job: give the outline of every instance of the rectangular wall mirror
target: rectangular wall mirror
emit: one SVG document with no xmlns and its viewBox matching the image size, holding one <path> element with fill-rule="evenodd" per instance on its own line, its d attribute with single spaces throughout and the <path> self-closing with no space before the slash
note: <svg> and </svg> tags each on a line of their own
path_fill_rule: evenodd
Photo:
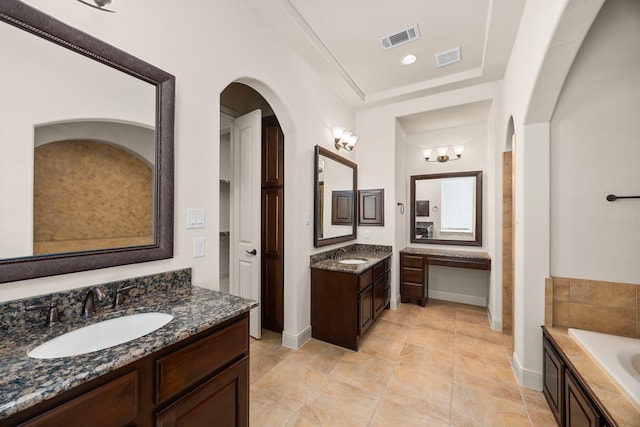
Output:
<svg viewBox="0 0 640 427">
<path fill-rule="evenodd" d="M 170 74 L 49 16 L 19 1 L 0 0 L 0 46 L 4 62 L 0 70 L 0 130 L 0 239 L 0 283 L 166 258 L 173 256 L 173 139 L 175 78 Z"/>
<path fill-rule="evenodd" d="M 461 172 L 411 176 L 411 192 L 410 239 L 412 243 L 476 246 L 482 246 L 482 171 Z"/>
<path fill-rule="evenodd" d="M 314 210 L 314 247 L 320 247 L 332 244 L 356 239 L 356 219 L 357 165 L 350 161 L 320 146 L 315 146 Z"/>
</svg>

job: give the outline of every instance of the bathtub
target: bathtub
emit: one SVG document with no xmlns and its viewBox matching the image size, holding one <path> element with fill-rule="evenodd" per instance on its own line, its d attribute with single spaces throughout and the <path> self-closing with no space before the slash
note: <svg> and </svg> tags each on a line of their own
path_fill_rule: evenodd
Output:
<svg viewBox="0 0 640 427">
<path fill-rule="evenodd" d="M 569 335 L 573 337 L 601 366 L 621 387 L 634 402 L 640 406 L 640 339 L 635 339 L 576 329 L 569 328 Z"/>
</svg>

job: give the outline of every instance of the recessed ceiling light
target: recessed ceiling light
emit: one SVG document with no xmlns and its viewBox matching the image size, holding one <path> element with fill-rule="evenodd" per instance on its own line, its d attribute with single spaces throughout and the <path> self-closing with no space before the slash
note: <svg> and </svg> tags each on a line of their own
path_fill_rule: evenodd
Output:
<svg viewBox="0 0 640 427">
<path fill-rule="evenodd" d="M 414 55 L 410 54 L 402 58 L 401 62 L 403 63 L 401 64 L 408 65 L 413 64 L 417 59 L 418 58 Z"/>
</svg>

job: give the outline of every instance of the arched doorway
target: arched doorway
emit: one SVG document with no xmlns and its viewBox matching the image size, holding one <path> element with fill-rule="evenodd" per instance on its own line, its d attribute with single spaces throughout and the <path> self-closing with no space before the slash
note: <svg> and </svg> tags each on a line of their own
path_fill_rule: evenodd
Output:
<svg viewBox="0 0 640 427">
<path fill-rule="evenodd" d="M 263 96 L 248 85 L 233 82 L 223 90 L 220 97 L 221 113 L 220 168 L 220 258 L 221 290 L 236 293 L 241 287 L 242 265 L 247 265 L 248 260 L 240 259 L 245 255 L 242 250 L 234 251 L 234 246 L 238 249 L 242 243 L 239 236 L 234 236 L 234 230 L 243 230 L 243 225 L 238 226 L 238 222 L 243 221 L 249 216 L 259 224 L 259 237 L 254 242 L 256 251 L 245 251 L 259 266 L 258 282 L 259 292 L 254 294 L 260 303 L 260 311 L 251 314 L 260 316 L 262 328 L 282 333 L 284 328 L 284 133 L 272 108 Z M 259 150 L 260 170 L 249 171 L 249 166 L 247 152 L 233 146 L 241 143 L 237 136 L 244 132 L 236 133 L 235 124 L 252 114 L 258 114 Z M 259 194 L 260 208 L 240 211 L 233 200 L 245 200 L 247 192 Z M 248 184 L 239 182 L 243 177 L 236 172 L 240 169 L 259 174 L 259 184 Z M 261 333 L 251 333 L 257 339 Z M 245 195 L 238 196 L 239 191 Z"/>
</svg>

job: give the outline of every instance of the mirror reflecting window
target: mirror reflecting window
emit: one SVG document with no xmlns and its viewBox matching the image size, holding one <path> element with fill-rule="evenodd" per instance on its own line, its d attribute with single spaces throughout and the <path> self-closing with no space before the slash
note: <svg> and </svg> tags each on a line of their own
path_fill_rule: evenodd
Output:
<svg viewBox="0 0 640 427">
<path fill-rule="evenodd" d="M 478 171 L 411 176 L 411 242 L 414 243 L 482 246 L 482 172 Z"/>
<path fill-rule="evenodd" d="M 7 0 L 0 3 L 0 48 L 3 53 L 3 65 L 0 70 L 0 183 L 0 282 L 5 282 L 167 258 L 173 255 L 173 130 L 175 79 L 172 75 L 69 26 L 19 1 Z"/>
<path fill-rule="evenodd" d="M 356 223 L 355 219 L 356 205 L 355 195 L 357 190 L 357 165 L 350 161 L 320 146 L 316 146 L 315 154 L 314 217 L 314 247 L 319 247 L 350 240 L 354 240 L 356 236 Z"/>
</svg>

